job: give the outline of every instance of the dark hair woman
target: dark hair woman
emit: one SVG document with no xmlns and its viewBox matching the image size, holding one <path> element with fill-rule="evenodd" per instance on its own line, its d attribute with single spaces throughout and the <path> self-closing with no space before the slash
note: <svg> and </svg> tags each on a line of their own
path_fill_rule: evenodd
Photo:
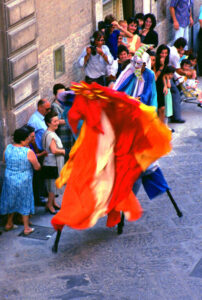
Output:
<svg viewBox="0 0 202 300">
<path fill-rule="evenodd" d="M 140 46 L 141 42 L 140 37 L 138 34 L 138 21 L 133 18 L 131 18 L 127 20 L 128 26 L 128 31 L 133 34 L 133 37 L 131 38 L 127 38 L 128 44 L 129 53 L 133 55 Z"/>
<path fill-rule="evenodd" d="M 42 138 L 42 142 L 43 148 L 49 154 L 44 158 L 43 165 L 44 166 L 56 166 L 58 169 L 59 174 L 64 164 L 64 160 L 65 150 L 63 147 L 61 140 L 57 135 L 55 132 L 58 128 L 59 124 L 58 114 L 53 110 L 52 109 L 45 117 L 45 122 L 48 128 L 47 129 L 44 133 Z M 55 183 L 55 179 L 45 179 L 45 181 L 48 193 L 48 201 L 46 205 L 46 209 L 52 214 L 53 214 L 57 213 L 55 209 L 59 209 L 60 207 L 56 204 L 55 200 L 55 196 L 57 193 L 57 191 Z"/>
<path fill-rule="evenodd" d="M 168 66 L 170 50 L 165 44 L 163 44 L 159 46 L 156 52 L 156 62 L 155 73 L 156 83 L 157 93 L 158 109 L 159 117 L 163 122 L 165 118 L 165 100 L 164 89 L 165 85 L 163 77 L 165 72 L 166 67 Z"/>
<path fill-rule="evenodd" d="M 170 50 L 168 46 L 164 44 L 160 45 L 157 49 L 156 54 L 156 71 L 159 71 L 159 69 L 163 70 L 168 64 L 169 60 Z"/>
<path fill-rule="evenodd" d="M 153 44 L 155 49 L 156 46 L 157 48 L 158 42 L 158 35 L 156 31 L 154 31 L 155 25 L 156 27 L 156 19 L 154 15 L 150 13 L 149 13 L 144 16 L 144 23 L 141 35 L 140 34 L 141 41 L 142 43 L 147 44 Z"/>
<path fill-rule="evenodd" d="M 134 18 L 133 19 L 132 17 L 127 20 L 128 27 L 128 31 L 132 33 L 133 34 L 139 34 L 138 27 L 138 20 Z"/>
<path fill-rule="evenodd" d="M 0 202 L 0 214 L 4 215 L 8 214 L 7 222 L 5 226 L 5 230 L 8 231 L 14 229 L 13 219 L 14 213 L 18 213 L 22 215 L 23 222 L 24 226 L 24 234 L 27 235 L 35 230 L 29 226 L 29 215 L 34 213 L 34 201 L 32 183 L 33 171 L 32 166 L 35 170 L 39 170 L 41 166 L 38 162 L 36 156 L 32 150 L 27 147 L 30 141 L 30 131 L 23 127 L 15 130 L 13 137 L 14 143 L 8 145 L 5 150 L 3 159 L 6 164 L 5 176 L 3 184 L 2 192 Z"/>
</svg>

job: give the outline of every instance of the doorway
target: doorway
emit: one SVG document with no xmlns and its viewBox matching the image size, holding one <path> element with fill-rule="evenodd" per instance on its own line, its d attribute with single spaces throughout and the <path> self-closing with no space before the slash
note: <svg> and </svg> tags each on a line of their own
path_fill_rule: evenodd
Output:
<svg viewBox="0 0 202 300">
<path fill-rule="evenodd" d="M 135 13 L 135 3 L 134 5 L 135 0 L 122 0 L 123 7 L 123 11 L 124 19 L 126 20 L 130 18 L 130 17 L 134 17 Z"/>
</svg>

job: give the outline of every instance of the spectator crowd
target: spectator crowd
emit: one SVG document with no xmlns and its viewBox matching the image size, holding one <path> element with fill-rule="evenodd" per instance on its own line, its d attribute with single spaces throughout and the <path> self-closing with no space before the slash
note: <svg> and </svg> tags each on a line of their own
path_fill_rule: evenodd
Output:
<svg viewBox="0 0 202 300">
<path fill-rule="evenodd" d="M 175 35 L 172 45 L 159 44 L 158 34 L 156 30 L 156 18 L 154 14 L 149 13 L 145 15 L 141 13 L 136 14 L 134 18 L 126 20 L 116 20 L 113 15 L 107 15 L 104 20 L 98 23 L 98 30 L 93 33 L 88 46 L 84 48 L 78 60 L 78 65 L 84 69 L 85 81 L 89 84 L 93 82 L 115 89 L 124 91 L 132 96 L 138 97 L 140 101 L 148 105 L 154 105 L 160 118 L 163 123 L 177 123 L 182 124 L 186 121 L 181 117 L 181 101 L 182 95 L 186 97 L 196 97 L 200 104 L 202 94 L 197 85 L 197 76 L 202 75 L 202 5 L 200 9 L 199 21 L 200 27 L 198 38 L 199 46 L 198 56 L 189 49 L 189 27 L 193 25 L 192 10 L 193 1 L 171 0 L 170 5 L 170 13 L 173 23 Z M 5 215 L 5 232 L 16 228 L 16 223 L 24 225 L 24 234 L 27 235 L 33 232 L 29 218 L 35 211 L 35 206 L 45 206 L 47 212 L 54 215 L 60 207 L 56 200 L 60 192 L 55 185 L 55 181 L 69 155 L 70 150 L 75 140 L 67 121 L 66 116 L 67 111 L 61 99 L 67 97 L 69 89 L 59 83 L 53 86 L 53 103 L 46 99 L 39 100 L 36 111 L 32 115 L 27 124 L 20 128 L 16 129 L 13 135 L 13 143 L 8 145 L 5 150 L 3 159 L 6 165 L 5 176 L 0 199 L 0 215 Z M 133 72 L 133 77 L 137 80 L 132 86 L 124 79 Z M 141 60 L 139 55 L 141 49 Z M 47 196 L 48 200 L 44 201 Z"/>
</svg>

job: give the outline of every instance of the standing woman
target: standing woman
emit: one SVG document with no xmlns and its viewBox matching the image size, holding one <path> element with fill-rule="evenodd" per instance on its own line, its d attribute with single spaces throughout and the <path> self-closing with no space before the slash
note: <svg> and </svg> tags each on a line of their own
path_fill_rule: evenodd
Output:
<svg viewBox="0 0 202 300">
<path fill-rule="evenodd" d="M 58 115 L 54 110 L 51 110 L 45 117 L 45 122 L 48 128 L 47 129 L 44 133 L 43 136 L 42 141 L 43 149 L 47 151 L 48 155 L 44 158 L 43 165 L 44 166 L 56 166 L 58 169 L 58 174 L 59 174 L 64 164 L 65 149 L 63 147 L 61 140 L 55 132 L 58 128 L 59 124 L 59 120 Z M 47 185 L 48 196 L 48 200 L 46 205 L 46 209 L 52 214 L 56 214 L 56 209 L 61 209 L 55 201 L 55 196 L 57 193 L 57 189 L 55 183 L 55 179 L 45 179 L 46 187 Z"/>
<path fill-rule="evenodd" d="M 2 192 L 0 202 L 0 214 L 5 215 L 7 214 L 8 216 L 7 222 L 5 226 L 5 230 L 8 231 L 14 229 L 13 219 L 14 213 L 18 213 L 22 215 L 23 222 L 24 226 L 24 234 L 27 235 L 34 231 L 34 228 L 29 227 L 29 215 L 34 213 L 34 200 L 32 183 L 33 171 L 32 166 L 35 170 L 39 170 L 41 167 L 33 151 L 27 147 L 30 141 L 30 133 L 27 129 L 22 127 L 22 128 L 15 130 L 13 138 L 14 139 L 14 143 L 7 146 L 4 154 L 3 159 L 6 164 L 5 176 L 3 184 Z"/>
<path fill-rule="evenodd" d="M 157 47 L 158 43 L 158 34 L 154 29 L 156 25 L 156 19 L 154 15 L 150 13 L 149 13 L 144 16 L 144 23 L 142 31 L 141 35 L 140 33 L 141 42 L 145 44 L 150 44 L 154 45 L 154 48 Z"/>
<path fill-rule="evenodd" d="M 165 92 L 164 86 L 164 82 L 163 78 L 165 70 L 168 65 L 169 59 L 170 50 L 167 45 L 163 44 L 159 46 L 156 52 L 156 59 L 155 74 L 157 93 L 158 111 L 159 117 L 163 123 L 165 119 L 165 96 L 164 92 Z"/>
<path fill-rule="evenodd" d="M 55 97 L 55 98 L 51 106 L 51 107 L 58 115 L 59 120 L 59 124 L 58 128 L 56 132 L 57 134 L 60 138 L 62 142 L 63 146 L 66 151 L 65 161 L 67 161 L 69 157 L 69 153 L 74 143 L 74 139 L 71 131 L 69 126 L 67 126 L 67 125 L 64 118 L 63 117 L 64 112 L 64 108 L 60 102 L 58 100 L 58 95 L 66 91 L 64 85 L 60 84 L 55 84 L 53 87 L 53 93 Z"/>
</svg>

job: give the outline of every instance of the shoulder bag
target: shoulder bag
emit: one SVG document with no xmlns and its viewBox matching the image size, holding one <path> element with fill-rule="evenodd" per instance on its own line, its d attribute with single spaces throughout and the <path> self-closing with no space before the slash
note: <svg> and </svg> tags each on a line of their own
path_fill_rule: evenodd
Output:
<svg viewBox="0 0 202 300">
<path fill-rule="evenodd" d="M 56 166 L 42 166 L 42 175 L 44 179 L 55 179 L 59 177 L 57 163 L 57 159 L 56 162 Z M 45 149 L 46 147 L 46 140 L 48 133 L 45 138 Z"/>
</svg>

